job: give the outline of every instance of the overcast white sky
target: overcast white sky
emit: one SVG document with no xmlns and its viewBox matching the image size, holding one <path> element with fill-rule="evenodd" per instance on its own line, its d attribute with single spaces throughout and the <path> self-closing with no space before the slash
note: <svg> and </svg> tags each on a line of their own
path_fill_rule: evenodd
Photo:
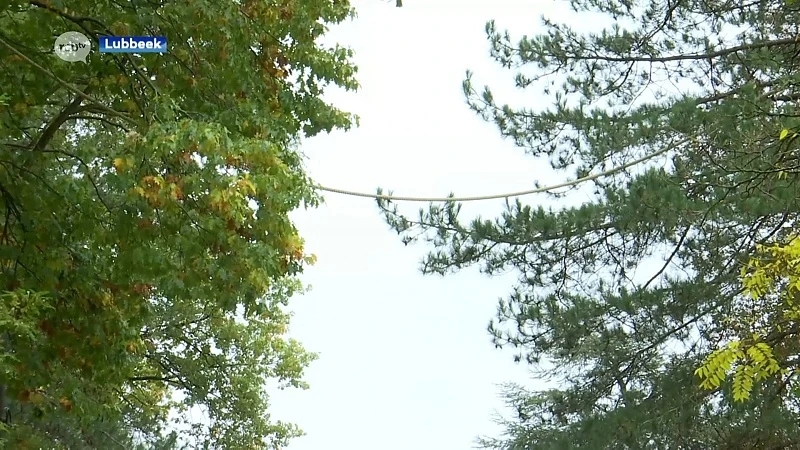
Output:
<svg viewBox="0 0 800 450">
<path fill-rule="evenodd" d="M 292 301 L 294 316 L 291 334 L 321 356 L 307 371 L 308 391 L 284 391 L 273 395 L 271 413 L 275 419 L 298 423 L 308 434 L 294 441 L 289 450 L 345 449 L 352 450 L 460 450 L 472 448 L 477 435 L 496 435 L 502 430 L 493 423 L 493 413 L 503 409 L 497 385 L 514 380 L 536 388 L 526 366 L 514 364 L 511 353 L 494 349 L 485 327 L 496 311 L 497 299 L 510 291 L 514 275 L 491 279 L 470 270 L 445 278 L 421 276 L 418 263 L 426 248 L 424 244 L 405 247 L 383 222 L 373 200 L 326 193 L 326 203 L 318 209 L 294 214 L 308 250 L 319 257 L 318 263 L 303 276 L 314 291 Z M 489 58 L 484 26 L 490 18 L 519 35 L 537 33 L 540 14 L 563 18 L 567 2 L 494 0 L 405 0 L 403 9 L 381 0 L 355 0 L 359 17 L 332 30 L 329 39 L 354 48 L 362 88 L 357 94 L 334 92 L 327 99 L 362 117 L 359 130 L 317 137 L 304 144 L 310 175 L 322 185 L 372 193 L 380 186 L 401 195 L 442 196 L 454 191 L 457 195 L 474 195 L 530 189 L 536 180 L 548 185 L 562 180 L 542 162 L 526 156 L 465 106 L 461 86 L 466 68 L 474 71 L 477 85 L 490 84 L 504 103 L 520 96 L 513 88 L 513 72 L 502 69 Z M 500 200 L 465 205 L 464 213 L 493 217 L 503 208 Z M 423 204 L 405 204 L 403 210 L 414 214 Z M 533 94 L 525 102 L 545 101 Z"/>
</svg>

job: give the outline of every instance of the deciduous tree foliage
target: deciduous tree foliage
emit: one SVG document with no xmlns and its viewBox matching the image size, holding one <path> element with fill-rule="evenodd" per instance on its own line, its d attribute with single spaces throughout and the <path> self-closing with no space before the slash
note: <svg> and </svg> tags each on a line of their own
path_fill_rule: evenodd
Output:
<svg viewBox="0 0 800 450">
<path fill-rule="evenodd" d="M 786 346 L 792 341 L 779 338 L 786 332 L 790 333 L 800 317 L 800 308 L 797 304 L 797 296 L 800 291 L 800 239 L 795 235 L 784 245 L 756 245 L 757 254 L 741 270 L 744 292 L 752 297 L 751 309 L 731 319 L 731 326 L 741 330 L 749 330 L 753 334 L 730 342 L 711 353 L 696 372 L 703 380 L 702 386 L 708 389 L 718 388 L 729 373 L 733 371 L 732 392 L 735 400 L 747 400 L 756 382 L 780 374 L 786 387 L 798 369 L 782 368 L 775 355 L 776 350 L 781 354 L 794 351 Z M 781 136 L 789 136 L 788 130 L 783 130 Z"/>
<path fill-rule="evenodd" d="M 300 375 L 314 356 L 285 336 L 289 316 L 282 307 L 301 287 L 295 277 L 314 258 L 304 253 L 303 244 L 287 214 L 302 205 L 316 205 L 317 199 L 303 170 L 296 144 L 301 137 L 351 126 L 355 118 L 320 100 L 327 84 L 356 89 L 349 49 L 322 47 L 317 41 L 328 27 L 353 15 L 348 1 L 102 1 L 10 1 L 0 11 L 0 259 L 0 329 L 3 333 L 0 380 L 4 393 L 0 407 L 10 409 L 10 422 L 2 428 L 3 448 L 135 448 L 173 448 L 162 436 L 170 413 L 194 426 L 182 438 L 194 437 L 195 448 L 279 448 L 300 430 L 268 416 L 265 385 L 304 386 Z M 98 54 L 96 44 L 98 35 L 167 35 L 169 48 L 166 54 Z M 96 43 L 87 64 L 63 62 L 52 54 L 55 37 L 66 31 L 80 31 Z M 198 422 L 197 407 L 210 419 Z"/>
<path fill-rule="evenodd" d="M 798 5 L 777 0 L 730 2 L 699 0 L 571 0 L 570 5 L 580 13 L 606 14 L 616 24 L 594 34 L 545 19 L 543 33 L 516 40 L 491 22 L 486 26 L 493 59 L 505 67 L 515 69 L 519 89 L 539 89 L 555 100 L 548 107 L 526 108 L 501 103 L 488 88 L 479 93 L 468 78 L 464 85 L 470 107 L 531 156 L 548 158 L 555 170 L 573 171 L 577 177 L 603 173 L 649 155 L 647 162 L 609 173 L 552 195 L 555 199 L 578 189 L 592 198 L 579 206 L 543 207 L 517 200 L 497 219 L 461 219 L 459 204 L 433 205 L 414 219 L 387 202 L 378 202 L 387 220 L 407 241 L 424 235 L 434 250 L 423 260 L 423 272 L 443 274 L 476 264 L 487 274 L 515 271 L 519 279 L 489 328 L 497 345 L 518 348 L 518 359 L 530 363 L 541 376 L 561 383 L 557 389 L 532 391 L 510 385 L 506 398 L 519 414 L 506 422 L 506 436 L 482 441 L 490 449 L 784 449 L 800 447 L 800 397 L 791 394 L 800 355 L 800 325 L 777 300 L 755 300 L 744 291 L 739 272 L 759 245 L 786 244 L 798 219 L 798 145 L 779 131 L 798 131 Z M 735 340 L 750 346 L 754 332 L 773 354 L 743 354 L 745 364 L 762 364 L 768 376 L 752 386 L 747 403 L 735 401 L 730 376 L 713 389 L 705 389 L 695 372 L 712 352 Z"/>
</svg>

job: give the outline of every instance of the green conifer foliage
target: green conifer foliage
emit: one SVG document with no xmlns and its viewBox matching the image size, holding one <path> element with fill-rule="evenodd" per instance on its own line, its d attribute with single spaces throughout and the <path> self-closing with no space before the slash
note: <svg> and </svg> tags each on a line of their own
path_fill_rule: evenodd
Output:
<svg viewBox="0 0 800 450">
<path fill-rule="evenodd" d="M 391 202 L 378 202 L 389 224 L 408 241 L 423 235 L 433 249 L 423 262 L 424 273 L 443 274 L 476 264 L 487 274 L 513 270 L 519 277 L 489 328 L 497 345 L 518 349 L 518 359 L 529 363 L 543 376 L 562 382 L 559 389 L 533 391 L 510 385 L 505 397 L 519 414 L 506 422 L 506 436 L 482 442 L 489 449 L 800 449 L 800 405 L 785 372 L 774 372 L 753 387 L 748 402 L 735 402 L 729 378 L 713 389 L 704 389 L 695 373 L 712 351 L 753 334 L 736 319 L 752 309 L 753 297 L 744 294 L 739 272 L 759 244 L 780 243 L 788 240 L 800 214 L 797 142 L 779 134 L 783 128 L 795 133 L 800 125 L 798 6 L 778 0 L 734 3 L 710 0 L 574 0 L 569 2 L 576 11 L 602 13 L 615 19 L 616 25 L 594 34 L 544 19 L 545 32 L 515 40 L 491 21 L 486 28 L 494 60 L 513 71 L 519 89 L 539 89 L 554 99 L 551 105 L 522 108 L 501 103 L 488 88 L 476 89 L 469 75 L 463 86 L 471 108 L 529 155 L 548 158 L 553 168 L 579 177 L 604 172 L 650 154 L 648 161 L 553 194 L 554 199 L 580 187 L 594 198 L 576 207 L 541 207 L 535 197 L 509 202 L 505 213 L 493 219 L 459 217 L 460 204 L 432 205 L 415 218 L 402 214 Z M 800 359 L 800 325 L 787 322 L 780 332 L 765 337 L 778 367 L 794 371 Z M 783 320 L 767 308 L 760 310 L 758 322 Z M 643 276 L 642 264 L 655 258 L 662 262 Z"/>
</svg>

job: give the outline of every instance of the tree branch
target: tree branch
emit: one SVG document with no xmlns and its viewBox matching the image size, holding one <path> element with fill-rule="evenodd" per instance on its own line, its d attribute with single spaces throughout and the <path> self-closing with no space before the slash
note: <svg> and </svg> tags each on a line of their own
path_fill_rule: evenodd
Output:
<svg viewBox="0 0 800 450">
<path fill-rule="evenodd" d="M 50 123 L 46 125 L 37 141 L 33 147 L 33 151 L 40 151 L 44 150 L 62 124 L 68 120 L 71 115 L 79 111 L 81 104 L 93 87 L 88 86 L 80 92 L 84 95 L 77 95 Z"/>
<path fill-rule="evenodd" d="M 127 115 L 108 107 L 107 107 L 97 100 L 85 94 L 81 90 L 60 78 L 47 69 L 43 67 L 15 48 L 4 39 L 0 37 L 0 44 L 8 48 L 12 52 L 42 72 L 46 74 L 71 91 L 82 97 L 103 111 L 115 116 L 119 117 L 136 125 L 136 121 L 131 117 Z"/>
<path fill-rule="evenodd" d="M 763 42 L 744 44 L 707 53 L 684 54 L 659 57 L 632 56 L 626 57 L 621 57 L 597 55 L 582 56 L 576 55 L 571 55 L 567 59 L 579 61 L 631 62 L 669 62 L 693 60 L 709 60 L 739 52 L 745 50 L 753 50 L 763 48 L 769 48 L 798 43 L 797 38 L 793 37 Z"/>
</svg>

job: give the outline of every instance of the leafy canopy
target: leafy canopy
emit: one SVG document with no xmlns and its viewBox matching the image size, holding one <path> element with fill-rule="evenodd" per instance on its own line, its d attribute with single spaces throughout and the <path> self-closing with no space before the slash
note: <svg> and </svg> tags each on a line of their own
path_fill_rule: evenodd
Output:
<svg viewBox="0 0 800 450">
<path fill-rule="evenodd" d="M 792 352 L 792 346 L 776 337 L 791 331 L 800 319 L 800 307 L 797 303 L 797 297 L 800 292 L 800 238 L 792 236 L 786 245 L 756 245 L 758 256 L 751 259 L 741 271 L 744 292 L 752 298 L 751 308 L 748 314 L 731 318 L 731 326 L 754 331 L 751 338 L 745 340 L 737 339 L 714 351 L 695 372 L 702 380 L 702 386 L 707 389 L 718 388 L 729 372 L 733 372 L 732 391 L 735 400 L 748 400 L 755 381 L 762 380 L 779 373 L 784 377 L 780 380 L 785 387 L 798 369 L 782 369 L 775 355 L 776 351 L 781 355 Z M 781 133 L 782 140 L 788 135 L 788 129 Z M 768 342 L 774 342 L 779 347 L 775 348 Z"/>
<path fill-rule="evenodd" d="M 207 448 L 279 448 L 300 431 L 293 425 L 275 421 L 267 413 L 266 384 L 304 387 L 300 377 L 314 356 L 285 336 L 289 317 L 282 307 L 301 287 L 295 277 L 312 259 L 287 214 L 300 206 L 318 203 L 295 146 L 301 137 L 352 126 L 355 118 L 320 99 L 326 85 L 357 89 L 348 48 L 320 46 L 318 39 L 329 27 L 354 15 L 347 1 L 312 0 L 151 2 L 12 0 L 0 13 L 0 271 L 2 342 L 0 349 L 0 410 L 9 408 L 11 420 L 0 431 L 5 448 L 173 448 L 177 440 L 164 435 L 169 414 L 191 425 L 180 439 Z M 170 50 L 164 54 L 98 54 L 95 49 L 98 35 L 167 35 Z M 96 43 L 87 64 L 63 62 L 51 53 L 55 37 L 66 31 L 80 31 Z M 192 422 L 189 407 L 206 412 L 209 421 Z"/>
</svg>

